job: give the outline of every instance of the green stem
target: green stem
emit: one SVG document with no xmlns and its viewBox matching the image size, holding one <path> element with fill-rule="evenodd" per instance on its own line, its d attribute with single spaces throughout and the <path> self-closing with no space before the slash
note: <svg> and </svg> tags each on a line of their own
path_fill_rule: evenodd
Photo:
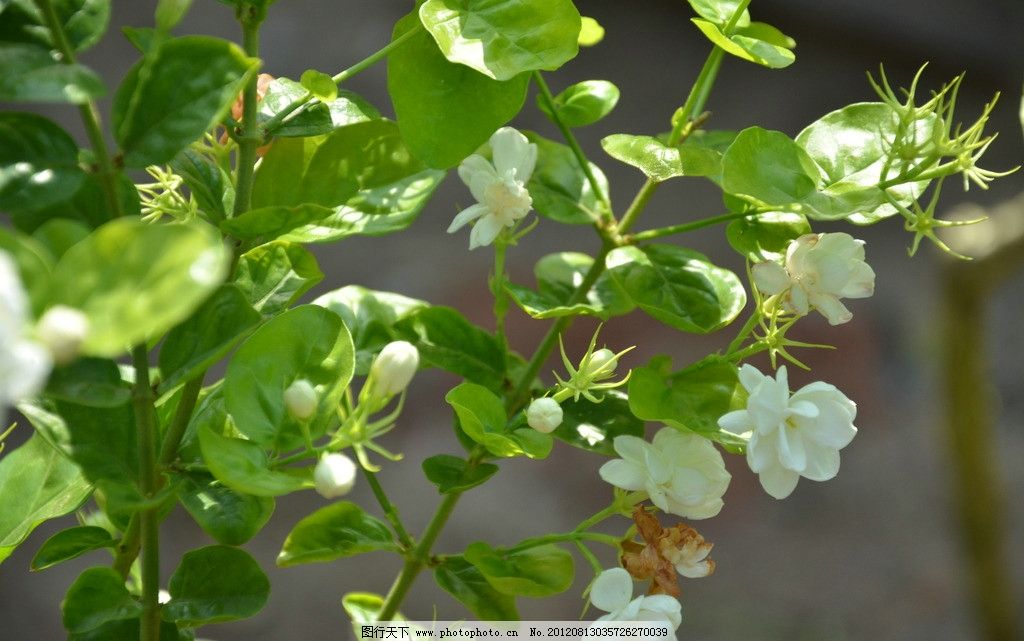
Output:
<svg viewBox="0 0 1024 641">
<path fill-rule="evenodd" d="M 405 550 L 413 550 L 414 546 L 414 542 L 406 529 L 400 519 L 397 509 L 387 496 L 375 473 L 360 466 L 374 495 L 392 526 L 401 544 Z"/>
<path fill-rule="evenodd" d="M 361 61 L 331 77 L 336 84 L 340 84 L 377 63 L 414 36 L 423 28 L 418 22 L 414 27 L 394 40 L 384 47 Z M 266 121 L 263 126 L 263 131 L 266 137 L 272 135 L 284 122 L 294 112 L 312 101 L 314 97 L 312 93 L 308 92 L 286 106 L 273 117 Z"/>
<path fill-rule="evenodd" d="M 581 554 L 588 562 L 591 566 L 596 576 L 599 575 L 604 569 L 602 565 L 595 555 L 588 548 L 583 541 L 577 540 L 573 542 Z"/>
<path fill-rule="evenodd" d="M 755 309 L 754 313 L 750 316 L 737 335 L 729 345 L 724 358 L 728 359 L 732 358 L 733 354 L 738 353 L 743 342 L 753 331 L 757 324 L 761 319 L 761 315 L 760 310 Z"/>
<path fill-rule="evenodd" d="M 566 125 L 558 114 L 553 96 L 541 72 L 535 71 L 533 75 L 542 99 L 548 108 L 548 113 L 554 121 L 568 144 L 587 179 L 595 196 L 599 199 L 604 209 L 601 213 L 602 218 L 609 220 L 613 219 L 612 205 L 606 191 L 597 179 L 587 158 L 570 128 Z"/>
<path fill-rule="evenodd" d="M 236 192 L 233 212 L 233 216 L 238 216 L 250 209 L 256 150 L 262 139 L 257 128 L 258 100 L 258 78 L 255 74 L 245 86 L 243 93 L 242 133 L 239 137 L 239 146 L 236 175 Z M 249 57 L 259 57 L 259 32 L 261 16 L 254 14 L 241 16 L 241 24 L 243 32 L 243 48 Z"/>
<path fill-rule="evenodd" d="M 135 513 L 131 517 L 127 526 L 124 531 L 120 542 L 117 547 L 112 567 L 125 581 L 130 576 L 132 564 L 138 556 L 141 546 L 141 535 L 139 513 Z"/>
<path fill-rule="evenodd" d="M 154 395 L 149 375 L 148 351 L 143 343 L 133 349 L 132 355 L 136 378 L 132 396 L 137 428 L 139 459 L 139 486 L 144 498 L 152 498 L 158 490 L 159 478 L 157 465 L 156 424 L 154 406 Z M 158 598 L 160 579 L 159 550 L 159 517 L 157 507 L 138 512 L 142 551 L 142 612 L 140 628 L 140 641 L 159 641 L 160 612 Z"/>
<path fill-rule="evenodd" d="M 174 417 L 164 436 L 160 450 L 159 459 L 159 465 L 166 466 L 172 463 L 177 456 L 179 446 L 184 435 L 196 406 L 206 372 L 204 370 L 184 385 L 182 389 L 182 395 L 177 406 Z"/>
<path fill-rule="evenodd" d="M 598 523 L 619 513 L 616 505 L 613 504 L 603 509 L 580 523 L 575 530 L 577 532 L 588 530 Z"/>
<path fill-rule="evenodd" d="M 760 211 L 754 211 L 752 212 L 724 214 L 700 220 L 637 233 L 632 235 L 627 239 L 633 242 L 640 242 L 688 232 L 725 222 L 749 217 L 761 213 Z"/>
</svg>

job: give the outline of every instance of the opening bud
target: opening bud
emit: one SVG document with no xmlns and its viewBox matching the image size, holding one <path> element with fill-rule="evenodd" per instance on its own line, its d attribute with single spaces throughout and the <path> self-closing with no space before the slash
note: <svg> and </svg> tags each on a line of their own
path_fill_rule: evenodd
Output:
<svg viewBox="0 0 1024 641">
<path fill-rule="evenodd" d="M 284 391 L 283 398 L 287 412 L 293 418 L 300 421 L 307 421 L 315 415 L 319 404 L 318 394 L 310 382 L 304 379 L 299 379 L 294 382 Z"/>
<path fill-rule="evenodd" d="M 89 330 L 89 322 L 85 315 L 79 310 L 61 305 L 57 305 L 47 310 L 39 321 L 36 332 L 39 339 L 48 349 L 52 354 L 55 364 L 64 365 L 76 359 Z"/>
<path fill-rule="evenodd" d="M 354 462 L 346 455 L 339 453 L 325 453 L 321 457 L 314 470 L 314 481 L 317 492 L 325 498 L 330 499 L 340 497 L 349 493 L 355 484 L 357 468 Z"/>
<path fill-rule="evenodd" d="M 417 348 L 409 342 L 403 341 L 395 341 L 386 345 L 378 355 L 372 364 L 369 376 L 373 385 L 373 390 L 377 395 L 390 396 L 400 393 L 406 389 L 414 375 L 419 365 L 419 356 Z"/>
<path fill-rule="evenodd" d="M 552 398 L 548 397 L 544 397 L 533 400 L 529 406 L 526 413 L 529 426 L 539 432 L 544 433 L 550 433 L 556 429 L 562 422 L 563 418 L 563 411 L 559 403 Z"/>
<path fill-rule="evenodd" d="M 588 363 L 585 364 L 585 375 L 593 381 L 599 380 L 610 377 L 613 375 L 618 363 L 618 356 L 608 348 L 603 348 L 593 352 Z"/>
</svg>

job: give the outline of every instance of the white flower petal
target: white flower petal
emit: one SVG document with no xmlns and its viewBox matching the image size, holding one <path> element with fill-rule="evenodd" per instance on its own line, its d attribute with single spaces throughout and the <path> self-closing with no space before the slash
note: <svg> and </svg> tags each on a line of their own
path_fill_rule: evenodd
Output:
<svg viewBox="0 0 1024 641">
<path fill-rule="evenodd" d="M 752 275 L 754 283 L 761 292 L 771 295 L 778 294 L 790 288 L 793 284 L 790 276 L 782 266 L 774 262 L 756 263 L 752 268 Z"/>
<path fill-rule="evenodd" d="M 800 475 L 796 472 L 784 468 L 780 465 L 775 465 L 767 468 L 759 474 L 759 480 L 762 486 L 769 495 L 777 499 L 783 499 L 790 495 L 797 485 Z"/>
<path fill-rule="evenodd" d="M 613 568 L 604 571 L 596 578 L 591 587 L 590 594 L 591 603 L 596 607 L 612 614 L 626 607 L 631 601 L 633 590 L 633 581 L 628 572 L 622 568 Z"/>
<path fill-rule="evenodd" d="M 809 301 L 829 322 L 833 326 L 846 323 L 851 320 L 853 315 L 842 303 L 836 296 L 828 294 L 819 293 L 810 297 Z"/>
<path fill-rule="evenodd" d="M 673 631 L 677 630 L 681 623 L 682 618 L 681 611 L 681 604 L 673 597 L 666 595 L 643 596 L 636 620 L 644 620 L 667 621 L 672 627 Z"/>
<path fill-rule="evenodd" d="M 479 202 L 483 202 L 487 186 L 499 179 L 494 167 L 487 159 L 477 154 L 473 154 L 462 161 L 458 169 L 458 175 L 470 190 L 474 198 Z"/>
<path fill-rule="evenodd" d="M 537 151 L 536 145 L 531 144 L 523 134 L 511 127 L 503 127 L 495 132 L 490 139 L 494 164 L 497 173 L 503 177 L 513 176 L 517 180 L 524 184 L 529 180 L 535 166 Z"/>
<path fill-rule="evenodd" d="M 448 233 L 454 233 L 470 222 L 489 214 L 490 210 L 485 205 L 479 204 L 475 204 L 459 212 L 454 219 L 447 230 Z"/>
<path fill-rule="evenodd" d="M 840 463 L 840 454 L 836 449 L 812 443 L 807 443 L 807 463 L 802 473 L 804 477 L 814 481 L 826 481 L 835 477 L 839 471 Z"/>
<path fill-rule="evenodd" d="M 491 213 L 479 219 L 472 228 L 470 236 L 470 243 L 469 247 L 471 250 L 481 246 L 489 245 L 493 242 L 504 227 L 500 220 Z"/>
<path fill-rule="evenodd" d="M 865 262 L 855 264 L 848 281 L 840 291 L 840 296 L 848 298 L 865 298 L 873 295 L 875 286 L 875 274 L 872 268 Z"/>
<path fill-rule="evenodd" d="M 764 435 L 755 432 L 751 436 L 746 449 L 746 458 L 748 465 L 753 472 L 759 473 L 768 467 L 773 464 L 777 464 L 777 448 L 775 444 L 776 434 Z"/>
<path fill-rule="evenodd" d="M 17 342 L 0 346 L 0 414 L 4 411 L 6 405 L 12 405 L 37 395 L 44 387 L 52 366 L 52 359 L 49 351 L 42 345 L 34 341 L 19 339 Z"/>
<path fill-rule="evenodd" d="M 645 459 L 645 453 L 650 446 L 641 438 L 628 435 L 621 435 L 614 438 L 613 443 L 614 450 L 624 459 L 641 465 Z"/>
<path fill-rule="evenodd" d="M 621 459 L 614 459 L 603 464 L 599 470 L 600 477 L 605 481 L 617 487 L 631 491 L 637 491 L 645 489 L 646 475 L 643 469 L 634 463 Z"/>
<path fill-rule="evenodd" d="M 738 434 L 754 429 L 754 424 L 749 415 L 748 410 L 737 410 L 728 413 L 719 418 L 718 425 L 723 429 Z"/>
</svg>

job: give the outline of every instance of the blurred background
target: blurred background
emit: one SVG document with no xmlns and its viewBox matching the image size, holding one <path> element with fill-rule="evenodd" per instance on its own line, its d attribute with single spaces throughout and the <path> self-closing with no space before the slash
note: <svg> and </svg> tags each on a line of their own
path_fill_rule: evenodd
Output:
<svg viewBox="0 0 1024 641">
<path fill-rule="evenodd" d="M 854 321 L 833 329 L 816 315 L 800 323 L 794 338 L 837 345 L 838 350 L 800 352 L 813 371 L 790 373 L 793 389 L 816 379 L 832 382 L 858 403 L 858 437 L 843 452 L 840 476 L 824 485 L 803 480 L 791 497 L 779 503 L 765 494 L 741 457 L 726 456 L 733 480 L 718 518 L 692 524 L 715 545 L 716 574 L 706 579 L 683 581 L 681 638 L 715 641 L 940 641 L 982 638 L 971 568 L 977 567 L 964 540 L 942 380 L 942 295 L 950 261 L 927 242 L 913 260 L 906 255 L 911 237 L 896 219 L 866 229 L 843 229 L 867 240 L 867 258 L 878 274 L 875 297 L 851 302 Z M 796 38 L 797 63 L 777 72 L 727 57 L 709 102 L 712 129 L 740 129 L 755 124 L 794 135 L 813 120 L 848 103 L 874 99 L 864 75 L 883 62 L 893 83 L 907 84 L 920 64 L 930 62 L 922 84 L 930 90 L 966 69 L 960 100 L 962 119 L 971 122 L 995 92 L 1003 92 L 989 128 L 1001 133 L 982 166 L 1002 170 L 1021 163 L 1024 149 L 1018 112 L 1024 67 L 1024 3 L 1019 0 L 756 0 L 751 13 Z M 668 119 L 684 98 L 710 47 L 689 21 L 691 10 L 684 0 L 576 0 L 582 13 L 596 18 L 608 29 L 605 40 L 547 78 L 554 92 L 582 79 L 611 79 L 623 92 L 618 108 L 605 121 L 577 131 L 587 154 L 609 174 L 616 211 L 622 213 L 642 181 L 640 173 L 603 155 L 598 141 L 610 133 L 652 134 L 668 129 Z M 408 233 L 315 247 L 327 278 L 306 298 L 351 283 L 455 306 L 486 328 L 491 322 L 486 280 L 492 258 L 487 248 L 467 253 L 468 233 L 444 234 L 451 217 L 472 198 L 453 173 Z M 982 403 L 993 415 L 991 442 L 982 454 L 1002 497 L 983 505 L 988 531 L 1010 551 L 997 564 L 1013 582 L 1008 602 L 1011 617 L 1024 613 L 1024 555 L 1017 544 L 1024 534 L 1024 335 L 1024 271 L 1002 280 L 963 321 L 982 325 L 984 342 L 967 349 L 983 358 Z M 251 620 L 203 629 L 205 639 L 286 641 L 351 638 L 339 600 L 348 591 L 386 592 L 399 567 L 398 559 L 378 553 L 327 564 L 278 569 L 273 562 L 286 534 L 298 520 L 326 503 L 307 491 L 281 502 L 266 529 L 246 546 L 271 577 L 272 595 L 264 612 Z M 568 530 L 610 501 L 611 489 L 596 476 L 603 459 L 559 443 L 548 461 L 508 461 L 493 481 L 465 495 L 435 550 L 455 553 L 476 539 L 507 545 L 531 535 Z M 278 0 L 263 27 L 264 72 L 296 78 L 308 67 L 334 74 L 387 43 L 393 23 L 411 8 L 408 0 Z M 448 374 L 428 370 L 415 378 L 401 424 L 382 443 L 407 455 L 403 463 L 386 465 L 380 477 L 413 532 L 421 531 L 439 499 L 418 468 L 424 457 L 459 451 L 443 395 L 457 381 Z M 0 640 L 62 639 L 59 602 L 78 571 L 105 561 L 98 552 L 35 575 L 26 569 L 41 541 L 70 523 L 69 518 L 40 528 L 0 569 Z M 725 345 L 732 335 L 699 337 L 677 332 L 636 313 L 609 323 L 601 339 L 616 350 L 636 344 L 625 365 L 637 366 L 657 354 L 670 354 L 679 367 Z M 661 187 L 637 229 L 713 216 L 724 211 L 714 189 L 701 181 L 675 180 Z M 113 85 L 138 56 L 117 29 L 151 25 L 154 2 L 116 1 L 109 38 L 82 57 Z M 546 221 L 509 255 L 513 280 L 531 284 L 535 259 L 553 251 L 598 249 L 596 234 Z M 940 218 L 969 203 L 988 209 L 1001 205 L 1009 219 L 1024 220 L 1024 179 L 1018 174 L 964 194 L 954 180 L 945 191 Z M 574 587 L 558 598 L 519 601 L 525 619 L 577 619 L 591 571 L 581 560 Z M 423 573 L 402 609 L 409 618 L 459 619 L 468 615 Z M 179 507 L 163 526 L 164 575 L 168 576 L 185 550 L 212 543 Z M 240 38 L 231 8 L 212 0 L 197 0 L 179 31 Z M 742 273 L 743 264 L 716 227 L 675 239 Z M 348 86 L 390 114 L 384 64 L 355 77 Z M 509 332 L 514 348 L 530 353 L 548 326 L 511 310 Z M 537 112 L 531 97 L 513 125 L 557 139 L 559 133 Z M 566 340 L 571 353 L 581 353 L 596 323 L 585 319 L 574 326 Z M 73 109 L 38 108 L 86 141 Z M 364 482 L 350 497 L 374 513 L 377 508 Z M 623 533 L 627 520 L 607 521 L 608 532 Z M 598 552 L 608 568 L 616 562 L 604 549 Z M 992 536 L 979 547 L 992 550 Z"/>
</svg>

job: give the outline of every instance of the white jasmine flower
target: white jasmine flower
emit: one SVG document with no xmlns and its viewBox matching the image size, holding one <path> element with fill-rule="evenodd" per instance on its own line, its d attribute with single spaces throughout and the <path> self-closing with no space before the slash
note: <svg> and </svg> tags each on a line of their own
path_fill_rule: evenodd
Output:
<svg viewBox="0 0 1024 641">
<path fill-rule="evenodd" d="M 529 406 L 526 413 L 529 426 L 539 432 L 547 434 L 552 432 L 562 423 L 563 417 L 563 411 L 559 403 L 550 397 L 534 399 Z"/>
<path fill-rule="evenodd" d="M 749 394 L 746 409 L 731 412 L 721 417 L 718 424 L 727 430 L 751 433 L 746 453 L 748 465 L 757 474 L 764 489 L 776 499 L 783 499 L 792 492 L 801 476 L 816 481 L 826 481 L 836 476 L 840 463 L 839 450 L 849 444 L 857 432 L 853 422 L 856 415 L 856 405 L 833 385 L 818 381 L 805 386 L 790 396 L 785 365 L 779 368 L 775 378 L 764 375 L 751 365 L 744 365 L 739 372 L 740 381 Z"/>
<path fill-rule="evenodd" d="M 349 493 L 355 484 L 357 469 L 355 463 L 347 456 L 341 453 L 325 453 L 321 457 L 314 470 L 314 479 L 316 491 L 325 498 L 330 499 L 340 497 Z"/>
<path fill-rule="evenodd" d="M 492 243 L 504 227 L 510 227 L 528 214 L 532 207 L 532 200 L 526 186 L 533 172 L 537 157 L 537 146 L 528 141 L 524 135 L 509 126 L 496 130 L 490 139 L 493 163 L 477 154 L 467 157 L 459 166 L 458 173 L 478 203 L 460 212 L 454 219 L 448 229 L 448 233 L 453 233 L 470 222 L 475 221 L 470 237 L 470 249 Z"/>
<path fill-rule="evenodd" d="M 386 345 L 377 356 L 371 366 L 370 377 L 373 382 L 375 392 L 387 396 L 397 394 L 405 390 L 416 372 L 419 365 L 419 354 L 417 348 L 409 342 L 403 341 L 395 341 Z"/>
<path fill-rule="evenodd" d="M 52 366 L 52 357 L 46 347 L 29 337 L 27 330 L 31 321 L 28 301 L 15 264 L 7 253 L 0 251 L 0 415 L 9 406 L 35 395 L 43 388 Z"/>
<path fill-rule="evenodd" d="M 653 503 L 663 511 L 687 518 L 696 519 L 710 518 L 718 514 L 723 506 L 722 498 L 732 477 L 726 470 L 722 456 L 710 441 L 695 434 L 684 433 L 670 427 L 663 427 L 649 444 L 639 437 L 620 435 L 613 440 L 614 449 L 622 458 L 607 462 L 599 470 L 601 478 L 615 486 L 632 491 L 645 491 Z"/>
<path fill-rule="evenodd" d="M 609 613 L 598 618 L 597 621 L 665 621 L 671 626 L 673 631 L 677 630 L 681 622 L 681 604 L 674 597 L 662 594 L 656 595 L 633 597 L 633 580 L 624 568 L 613 568 L 603 571 L 595 580 L 590 589 L 590 601 L 595 607 Z"/>
<path fill-rule="evenodd" d="M 63 305 L 57 305 L 47 310 L 41 318 L 36 329 L 36 334 L 41 341 L 50 351 L 56 364 L 61 365 L 69 363 L 77 358 L 82 344 L 87 336 L 89 328 L 89 322 L 85 315 L 79 310 Z"/>
<path fill-rule="evenodd" d="M 873 295 L 875 275 L 871 267 L 865 262 L 864 241 L 856 239 L 845 233 L 805 234 L 792 241 L 787 249 L 784 266 L 773 262 L 761 263 L 753 266 L 753 279 L 759 290 L 769 295 L 784 294 L 783 303 L 786 310 L 801 315 L 807 314 L 811 308 L 817 309 L 833 326 L 847 322 L 852 318 L 852 313 L 840 302 L 840 298 L 864 298 Z"/>
<path fill-rule="evenodd" d="M 293 418 L 299 421 L 307 421 L 315 415 L 318 407 L 319 401 L 318 395 L 312 384 L 307 379 L 299 379 L 292 383 L 283 393 L 283 398 L 287 412 Z"/>
</svg>

